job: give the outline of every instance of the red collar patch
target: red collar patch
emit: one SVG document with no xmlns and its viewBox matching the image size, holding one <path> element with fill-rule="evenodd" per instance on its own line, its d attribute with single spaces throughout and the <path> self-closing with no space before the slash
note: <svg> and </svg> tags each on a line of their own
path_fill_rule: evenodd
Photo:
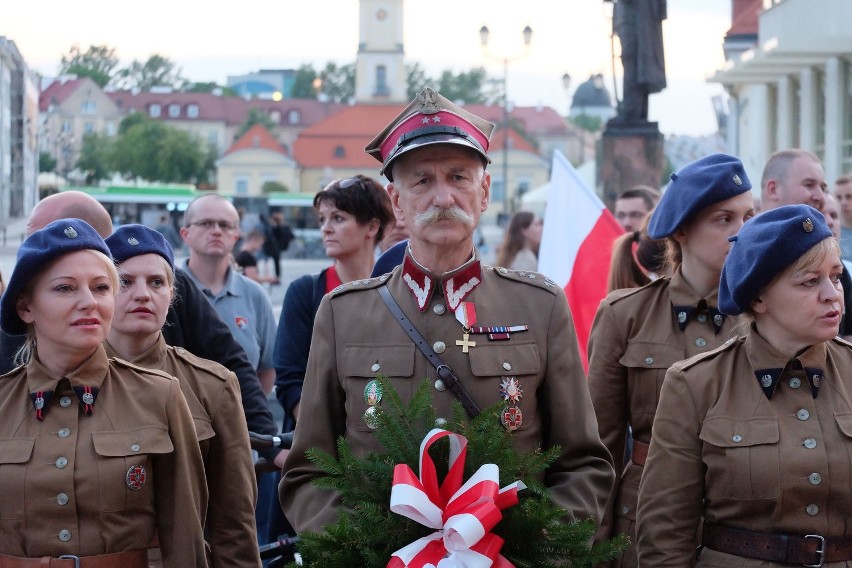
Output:
<svg viewBox="0 0 852 568">
<path fill-rule="evenodd" d="M 403 260 L 402 279 L 414 296 L 420 311 L 425 311 L 430 302 L 438 280 L 440 280 L 447 308 L 454 312 L 460 304 L 481 282 L 481 265 L 479 259 L 472 260 L 459 269 L 446 273 L 439 279 L 421 267 L 407 254 Z"/>
</svg>

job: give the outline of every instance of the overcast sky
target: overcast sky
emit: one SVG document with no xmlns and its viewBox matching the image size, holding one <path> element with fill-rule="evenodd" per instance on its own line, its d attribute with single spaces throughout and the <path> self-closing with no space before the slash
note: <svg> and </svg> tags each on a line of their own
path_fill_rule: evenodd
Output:
<svg viewBox="0 0 852 568">
<path fill-rule="evenodd" d="M 196 0 L 151 0 L 128 7 L 106 0 L 8 2 L 0 19 L 0 34 L 14 41 L 32 68 L 48 76 L 56 74 L 62 54 L 75 44 L 85 50 L 91 44 L 105 44 L 115 48 L 123 64 L 158 52 L 176 62 L 189 80 L 225 82 L 227 75 L 238 75 L 264 68 L 287 68 L 310 62 L 319 67 L 330 61 L 347 64 L 356 58 L 358 42 L 358 2 L 354 0 L 243 0 L 231 3 L 200 2 Z M 405 0 L 405 59 L 418 62 L 433 76 L 445 69 L 464 71 L 483 65 L 494 77 L 502 77 L 502 63 L 484 57 L 477 32 L 484 23 L 492 31 L 488 49 L 493 56 L 510 57 L 523 53 L 521 31 L 526 24 L 533 28 L 533 40 L 526 57 L 509 64 L 509 96 L 515 105 L 547 104 L 566 114 L 570 100 L 560 79 L 567 71 L 573 78 L 571 91 L 592 73 L 604 73 L 607 87 L 612 90 L 612 66 L 610 45 L 611 5 L 599 0 Z M 710 97 L 723 92 L 721 87 L 705 80 L 724 64 L 722 42 L 730 23 L 730 0 L 670 0 L 664 30 L 669 88 L 651 97 L 650 119 L 658 121 L 664 134 L 708 134 L 717 130 Z"/>
</svg>

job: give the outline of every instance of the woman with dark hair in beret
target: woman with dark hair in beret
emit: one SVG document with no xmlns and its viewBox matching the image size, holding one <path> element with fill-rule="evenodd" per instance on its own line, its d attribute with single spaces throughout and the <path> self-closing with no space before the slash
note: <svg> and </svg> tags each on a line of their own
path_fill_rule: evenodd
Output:
<svg viewBox="0 0 852 568">
<path fill-rule="evenodd" d="M 734 239 L 721 276 L 718 307 L 728 315 L 742 315 L 742 335 L 720 348 L 674 365 L 665 376 L 649 454 L 640 488 L 637 526 L 639 557 L 642 566 L 681 567 L 696 561 L 699 567 L 852 566 L 852 391 L 852 345 L 836 337 L 843 308 L 840 249 L 821 213 L 803 204 L 771 209 L 748 222 Z M 697 558 L 694 537 L 700 528 L 701 548 Z"/>
<path fill-rule="evenodd" d="M 382 240 L 386 229 L 395 221 L 390 199 L 384 187 L 378 181 L 366 176 L 358 175 L 351 178 L 334 181 L 315 196 L 314 203 L 327 256 L 334 260 L 334 264 L 317 274 L 304 276 L 293 281 L 285 294 L 275 342 L 276 394 L 285 411 L 283 431 L 292 431 L 295 427 L 310 348 L 315 315 L 323 295 L 346 283 L 369 278 L 374 264 L 376 243 Z M 281 530 L 288 530 L 286 525 L 270 527 L 270 538 L 276 538 Z M 281 510 L 275 498 L 270 516 L 275 517 Z M 281 523 L 279 518 L 272 523 Z"/>
<path fill-rule="evenodd" d="M 105 347 L 109 357 L 119 357 L 141 367 L 161 370 L 177 378 L 192 414 L 204 464 L 209 501 L 204 526 L 210 548 L 211 567 L 260 567 L 261 563 L 256 542 L 255 509 L 256 479 L 246 423 L 241 402 L 239 385 L 235 374 L 216 362 L 197 357 L 182 348 L 166 345 L 161 330 L 174 295 L 174 258 L 171 246 L 160 233 L 145 226 L 132 224 L 121 227 L 105 240 L 119 269 L 121 285 L 116 301 L 116 311 Z"/>
<path fill-rule="evenodd" d="M 0 566 L 11 568 L 39 565 L 60 568 L 147 568 L 147 547 L 158 534 L 166 568 L 206 567 L 201 518 L 207 506 L 205 479 L 192 416 L 176 379 L 159 371 L 143 369 L 118 359 L 109 359 L 103 346 L 113 318 L 120 280 L 106 244 L 93 228 L 79 219 L 60 219 L 31 234 L 20 246 L 8 288 L 0 301 L 0 323 L 7 334 L 27 334 L 27 341 L 17 356 L 22 365 L 0 379 L 0 543 Z"/>
<path fill-rule="evenodd" d="M 754 213 L 751 186 L 739 159 L 723 154 L 715 154 L 688 164 L 675 174 L 652 215 L 648 227 L 648 236 L 653 239 L 665 239 L 668 247 L 666 276 L 637 289 L 616 290 L 602 300 L 590 334 L 588 380 L 601 438 L 611 453 L 620 477 L 610 498 L 598 536 L 606 538 L 626 532 L 634 543 L 635 519 L 639 482 L 647 453 L 660 390 L 666 370 L 676 362 L 722 345 L 731 334 L 734 322 L 717 310 L 718 283 L 724 260 L 730 245 L 728 241 Z M 636 548 L 632 545 L 613 566 L 637 567 Z"/>
</svg>

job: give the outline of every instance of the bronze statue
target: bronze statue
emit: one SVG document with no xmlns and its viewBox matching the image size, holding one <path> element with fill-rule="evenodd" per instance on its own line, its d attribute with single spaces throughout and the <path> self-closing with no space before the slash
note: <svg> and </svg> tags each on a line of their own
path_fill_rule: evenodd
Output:
<svg viewBox="0 0 852 568">
<path fill-rule="evenodd" d="M 648 124 L 648 98 L 650 94 L 660 92 L 666 85 L 665 68 L 662 31 L 662 20 L 666 19 L 666 0 L 605 0 L 614 2 L 613 27 L 620 40 L 623 71 L 623 96 L 618 106 L 617 116 L 611 121 L 614 125 L 639 126 Z"/>
</svg>

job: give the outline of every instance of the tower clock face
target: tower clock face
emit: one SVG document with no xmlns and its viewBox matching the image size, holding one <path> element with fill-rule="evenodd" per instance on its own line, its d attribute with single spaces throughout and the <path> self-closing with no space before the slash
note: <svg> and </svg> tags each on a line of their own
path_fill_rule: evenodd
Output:
<svg viewBox="0 0 852 568">
<path fill-rule="evenodd" d="M 379 21 L 383 21 L 386 19 L 388 15 L 387 11 L 383 8 L 380 8 L 376 13 L 376 19 Z"/>
</svg>

